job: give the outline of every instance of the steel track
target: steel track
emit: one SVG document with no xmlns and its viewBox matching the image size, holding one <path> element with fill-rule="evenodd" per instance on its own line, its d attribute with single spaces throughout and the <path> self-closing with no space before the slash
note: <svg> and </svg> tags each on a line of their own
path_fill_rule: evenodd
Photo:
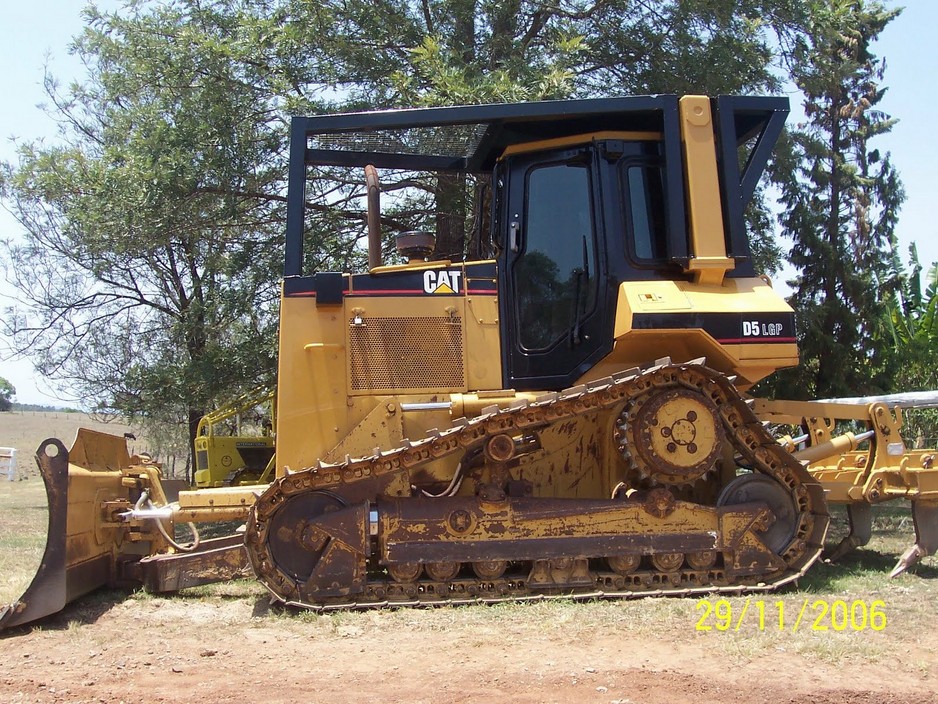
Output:
<svg viewBox="0 0 938 704">
<path fill-rule="evenodd" d="M 289 605 L 322 611 L 326 610 L 483 603 L 553 599 L 606 599 L 664 595 L 683 596 L 712 593 L 734 594 L 772 590 L 800 578 L 820 555 L 829 521 L 821 485 L 767 431 L 727 378 L 697 362 L 675 365 L 663 359 L 651 368 L 632 370 L 557 393 L 546 394 L 532 402 L 520 401 L 507 408 L 489 407 L 472 419 L 456 419 L 451 427 L 415 442 L 407 440 L 398 448 L 335 464 L 323 463 L 276 480 L 256 501 L 247 523 L 245 545 L 256 576 L 276 599 Z M 475 447 L 496 435 L 534 432 L 584 413 L 611 409 L 655 391 L 686 387 L 702 394 L 714 402 L 727 437 L 744 462 L 755 471 L 771 477 L 788 489 L 797 511 L 795 536 L 781 554 L 787 568 L 732 583 L 718 566 L 704 571 L 685 569 L 672 572 L 645 570 L 626 575 L 593 571 L 595 585 L 551 593 L 528 588 L 523 574 L 494 581 L 461 577 L 448 582 L 420 581 L 401 583 L 370 575 L 361 592 L 350 599 L 332 598 L 314 602 L 299 598 L 300 585 L 276 564 L 266 545 L 271 518 L 286 504 L 309 493 L 327 491 L 340 495 L 359 495 L 425 463 Z"/>
</svg>

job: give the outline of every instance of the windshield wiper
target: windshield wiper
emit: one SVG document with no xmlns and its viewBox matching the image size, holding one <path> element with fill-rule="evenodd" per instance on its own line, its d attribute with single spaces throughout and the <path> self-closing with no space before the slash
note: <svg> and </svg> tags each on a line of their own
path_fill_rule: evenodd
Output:
<svg viewBox="0 0 938 704">
<path fill-rule="evenodd" d="M 588 256 L 588 245 L 586 236 L 582 237 L 582 267 L 574 269 L 575 281 L 575 288 L 573 304 L 573 324 L 570 337 L 570 345 L 571 347 L 581 344 L 583 337 L 581 334 L 582 311 L 581 298 L 583 298 L 583 293 L 586 292 L 588 301 L 589 282 L 590 278 Z"/>
</svg>

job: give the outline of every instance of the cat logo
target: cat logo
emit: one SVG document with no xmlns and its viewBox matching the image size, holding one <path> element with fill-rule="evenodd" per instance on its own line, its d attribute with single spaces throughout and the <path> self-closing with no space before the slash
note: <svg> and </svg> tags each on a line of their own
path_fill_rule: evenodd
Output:
<svg viewBox="0 0 938 704">
<path fill-rule="evenodd" d="M 424 292 L 434 294 L 458 294 L 460 291 L 460 278 L 462 274 L 461 270 L 429 270 L 424 273 Z"/>
</svg>

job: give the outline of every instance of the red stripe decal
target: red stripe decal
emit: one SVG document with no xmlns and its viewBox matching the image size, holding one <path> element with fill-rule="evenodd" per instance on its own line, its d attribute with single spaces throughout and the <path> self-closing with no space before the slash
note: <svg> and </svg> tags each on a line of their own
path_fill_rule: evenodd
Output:
<svg viewBox="0 0 938 704">
<path fill-rule="evenodd" d="M 793 337 L 748 337 L 742 338 L 717 339 L 718 342 L 725 344 L 737 344 L 758 342 L 759 343 L 763 343 L 767 342 L 772 343 L 796 343 L 797 339 Z"/>
</svg>

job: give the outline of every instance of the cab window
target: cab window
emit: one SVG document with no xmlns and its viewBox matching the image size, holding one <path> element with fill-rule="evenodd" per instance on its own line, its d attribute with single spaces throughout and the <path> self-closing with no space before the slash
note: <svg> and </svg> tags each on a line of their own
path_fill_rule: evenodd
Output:
<svg viewBox="0 0 938 704">
<path fill-rule="evenodd" d="M 594 307 L 596 298 L 596 254 L 594 228 L 591 204 L 590 168 L 584 163 L 561 163 L 533 167 L 528 171 L 526 179 L 524 229 L 524 249 L 514 265 L 517 319 L 520 323 L 519 338 L 522 347 L 527 350 L 543 350 L 575 334 L 580 320 Z"/>
<path fill-rule="evenodd" d="M 629 254 L 639 263 L 659 263 L 668 261 L 666 217 L 666 183 L 664 167 L 658 159 L 625 159 L 620 161 L 618 171 L 626 222 L 625 232 L 630 233 Z"/>
</svg>

